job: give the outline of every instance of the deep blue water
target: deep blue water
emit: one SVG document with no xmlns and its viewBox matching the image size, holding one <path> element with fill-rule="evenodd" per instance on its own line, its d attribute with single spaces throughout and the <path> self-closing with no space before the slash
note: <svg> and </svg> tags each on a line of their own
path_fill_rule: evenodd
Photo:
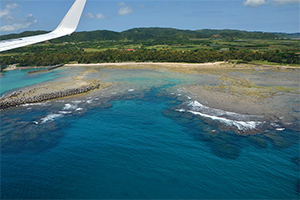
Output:
<svg viewBox="0 0 300 200">
<path fill-rule="evenodd" d="M 298 133 L 288 128 L 278 134 L 275 129 L 269 131 L 278 137 L 285 136 L 285 140 L 275 142 L 259 136 L 245 137 L 239 136 L 230 130 L 225 131 L 215 122 L 209 123 L 195 116 L 182 115 L 178 112 L 171 113 L 180 102 L 175 98 L 158 94 L 170 85 L 166 85 L 148 90 L 134 91 L 130 96 L 126 95 L 114 98 L 104 104 L 98 98 L 74 100 L 52 101 L 47 103 L 9 109 L 1 111 L 1 199 L 298 199 L 297 186 L 299 179 L 299 151 Z M 211 136 L 207 130 L 218 131 L 218 135 Z M 279 145 L 288 141 L 290 145 Z M 173 84 L 176 80 L 166 81 Z"/>
</svg>

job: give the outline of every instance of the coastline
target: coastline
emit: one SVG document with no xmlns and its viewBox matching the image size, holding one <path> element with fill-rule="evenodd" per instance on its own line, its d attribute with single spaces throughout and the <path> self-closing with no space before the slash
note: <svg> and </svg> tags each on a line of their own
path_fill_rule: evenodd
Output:
<svg viewBox="0 0 300 200">
<path fill-rule="evenodd" d="M 259 68 L 263 69 L 270 68 L 294 69 L 299 69 L 299 67 L 290 66 L 286 65 L 265 65 L 245 64 L 236 64 L 223 61 L 218 62 L 197 63 L 187 63 L 167 62 L 129 62 L 109 63 L 99 63 L 79 64 L 66 64 L 63 66 L 68 67 L 85 67 L 110 66 L 108 67 L 114 66 L 123 67 L 121 66 L 132 67 L 137 67 L 142 65 L 149 66 L 161 66 L 169 68 L 176 68 L 180 67 L 191 68 L 214 68 L 212 67 L 219 68 L 226 68 L 231 67 L 237 69 L 242 68 L 240 69 L 249 68 Z"/>
<path fill-rule="evenodd" d="M 21 67 L 11 66 L 13 67 L 8 67 L 2 70 L 5 71 L 19 70 L 34 69 L 47 69 L 53 67 L 51 66 L 35 66 Z"/>
<path fill-rule="evenodd" d="M 55 80 L 21 88 L 5 93 L 0 99 L 0 110 L 25 104 L 37 103 L 50 100 L 86 102 L 81 107 L 88 109 L 98 107 L 111 107 L 110 101 L 122 99 L 143 99 L 152 89 L 159 88 L 156 98 L 161 96 L 169 98 L 179 105 L 168 108 L 162 114 L 167 117 L 181 121 L 200 118 L 208 123 L 218 124 L 220 130 L 231 130 L 235 133 L 244 136 L 266 134 L 264 130 L 269 128 L 277 130 L 291 129 L 297 131 L 299 127 L 296 123 L 300 120 L 296 110 L 300 111 L 297 104 L 300 92 L 298 78 L 298 69 L 277 68 L 240 64 L 238 66 L 225 62 L 196 64 L 176 63 L 136 63 L 129 62 L 125 63 L 76 64 L 65 65 L 64 75 Z"/>
<path fill-rule="evenodd" d="M 217 62 L 197 63 L 188 63 L 166 62 L 128 62 L 106 63 L 93 63 L 85 64 L 87 63 L 79 64 L 64 64 L 64 67 L 89 67 L 106 66 L 111 67 L 115 66 L 122 67 L 137 67 L 143 65 L 149 67 L 162 66 L 166 68 L 176 68 L 180 67 L 191 68 L 204 68 L 202 69 L 211 68 L 235 68 L 237 69 L 242 68 L 240 69 L 249 68 L 262 68 L 266 69 L 267 68 L 288 69 L 300 69 L 299 67 L 284 65 L 267 65 L 245 64 L 235 64 L 223 61 L 222 61 Z M 53 67 L 51 66 L 36 66 L 20 67 L 13 66 L 3 69 L 3 71 L 19 70 L 32 69 L 47 69 Z"/>
<path fill-rule="evenodd" d="M 99 89 L 103 89 L 111 85 L 111 83 L 101 83 L 100 78 L 103 76 L 101 75 L 96 79 L 87 79 L 86 77 L 89 73 L 93 73 L 95 72 L 90 70 L 86 70 L 78 75 L 73 77 L 68 81 L 64 80 L 60 80 L 57 82 L 51 83 L 42 83 L 29 86 L 22 88 L 16 89 L 9 93 L 5 93 L 0 99 L 0 109 L 4 109 L 30 103 L 37 103 L 45 101 L 50 100 L 82 94 L 85 94 L 93 90 Z"/>
<path fill-rule="evenodd" d="M 277 72 L 277 70 L 284 71 L 288 69 L 300 69 L 296 67 L 282 66 L 277 67 L 271 66 L 259 66 L 247 64 L 235 64 L 226 62 L 204 63 L 181 63 L 129 62 L 124 62 L 120 63 L 105 63 L 83 64 L 67 64 L 63 66 L 71 70 L 74 66 L 82 69 L 81 74 L 73 75 L 70 81 L 66 81 L 55 83 L 55 85 L 43 84 L 31 87 L 26 87 L 19 95 L 18 91 L 12 93 L 5 97 L 0 97 L 0 108 L 6 108 L 16 106 L 21 104 L 37 102 L 64 97 L 70 97 L 77 94 L 84 94 L 92 90 L 112 85 L 114 83 L 106 82 L 100 82 L 101 76 L 96 68 L 103 69 L 146 69 L 173 72 L 186 75 L 191 74 L 196 74 L 216 77 L 212 81 L 220 85 L 212 86 L 205 82 L 204 85 L 194 84 L 190 85 L 186 85 L 181 89 L 194 99 L 209 106 L 234 112 L 238 112 L 244 114 L 259 114 L 263 113 L 274 114 L 269 109 L 265 107 L 266 103 L 265 100 L 279 93 L 289 92 L 293 94 L 299 94 L 298 91 L 287 87 L 277 87 L 277 82 L 272 82 L 269 87 L 262 87 L 241 77 L 229 75 L 231 72 L 242 71 L 252 71 L 250 72 L 269 70 Z M 95 79 L 85 79 L 91 76 Z M 287 73 L 291 73 L 290 70 L 287 70 Z"/>
<path fill-rule="evenodd" d="M 288 74 L 295 73 L 294 70 L 300 70 L 300 68 L 287 66 L 261 66 L 246 64 L 235 64 L 223 62 L 207 63 L 200 63 L 196 64 L 188 63 L 157 63 L 126 62 L 122 63 L 109 63 L 87 64 L 77 64 L 65 65 L 65 67 L 102 67 L 106 69 L 139 69 L 164 70 L 181 74 L 196 74 L 216 77 L 211 81 L 216 83 L 218 85 L 210 85 L 211 83 L 198 84 L 196 83 L 179 87 L 175 86 L 174 87 L 184 92 L 195 101 L 198 101 L 209 107 L 235 112 L 242 114 L 259 115 L 263 115 L 269 118 L 279 119 L 282 115 L 286 116 L 284 121 L 288 121 L 291 117 L 288 115 L 289 111 L 285 111 L 281 113 L 271 108 L 268 102 L 272 100 L 274 96 L 278 96 L 285 94 L 298 95 L 300 94 L 300 90 L 291 85 L 298 83 L 294 83 L 289 85 L 281 85 L 281 82 L 286 82 L 289 78 L 284 75 L 277 80 L 275 79 L 279 77 L 271 77 L 279 72 Z M 275 74 L 269 76 L 268 80 L 262 76 L 258 75 L 260 80 L 256 83 L 248 78 L 252 76 L 256 77 L 256 71 L 271 71 Z M 239 72 L 249 75 L 242 76 L 229 74 Z M 264 88 L 263 84 L 269 85 Z"/>
</svg>

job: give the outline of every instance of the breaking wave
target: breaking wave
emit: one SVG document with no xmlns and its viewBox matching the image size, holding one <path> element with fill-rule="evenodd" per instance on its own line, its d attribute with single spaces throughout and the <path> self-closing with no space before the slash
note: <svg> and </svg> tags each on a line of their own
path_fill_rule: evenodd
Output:
<svg viewBox="0 0 300 200">
<path fill-rule="evenodd" d="M 78 107 L 75 105 L 73 105 L 68 103 L 66 104 L 65 105 L 63 109 L 64 110 L 74 110 Z"/>
<path fill-rule="evenodd" d="M 80 111 L 84 109 L 82 108 L 78 108 L 78 107 L 77 103 L 80 103 L 80 101 L 76 101 L 76 102 L 72 102 L 76 104 L 66 103 L 65 102 L 63 109 L 58 111 L 55 112 L 57 113 L 52 113 L 43 118 L 40 119 L 40 121 L 42 124 L 47 122 L 52 121 L 58 118 L 64 117 L 64 115 L 70 114 L 74 112 L 75 111 Z"/>
<path fill-rule="evenodd" d="M 41 118 L 41 123 L 45 123 L 49 121 L 53 121 L 55 119 L 64 116 L 61 114 L 48 114 L 50 115 L 45 116 L 47 117 Z"/>
<path fill-rule="evenodd" d="M 32 106 L 44 106 L 49 105 L 49 102 L 44 102 L 42 103 L 28 103 L 20 105 L 21 106 L 25 107 Z"/>
<path fill-rule="evenodd" d="M 239 120 L 243 121 L 247 120 L 252 119 L 262 118 L 262 116 L 252 115 L 245 115 L 233 112 L 226 111 L 214 108 L 211 108 L 203 105 L 197 101 L 190 101 L 192 102 L 188 103 L 188 106 L 192 107 L 193 112 L 194 111 L 198 111 L 204 114 L 207 114 L 215 116 L 229 118 L 235 120 Z"/>
<path fill-rule="evenodd" d="M 261 116 L 249 115 L 244 115 L 236 113 L 208 107 L 203 105 L 197 101 L 192 101 L 187 104 L 188 108 L 189 109 L 178 109 L 175 111 L 182 112 L 188 112 L 193 114 L 196 115 L 218 121 L 226 125 L 230 126 L 234 126 L 238 128 L 240 130 L 245 130 L 256 129 L 258 126 L 263 124 L 264 123 L 259 121 L 255 120 L 262 117 Z"/>
</svg>

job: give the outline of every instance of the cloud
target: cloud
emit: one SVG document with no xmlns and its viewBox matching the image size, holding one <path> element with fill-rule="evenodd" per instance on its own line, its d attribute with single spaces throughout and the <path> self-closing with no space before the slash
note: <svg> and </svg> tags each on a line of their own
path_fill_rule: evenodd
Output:
<svg viewBox="0 0 300 200">
<path fill-rule="evenodd" d="M 6 9 L 11 9 L 9 10 L 14 9 L 18 7 L 18 4 L 14 3 L 10 4 L 8 4 L 6 5 Z"/>
<path fill-rule="evenodd" d="M 133 12 L 133 11 L 132 7 L 128 6 L 123 2 L 122 2 L 117 5 L 120 7 L 121 7 L 118 12 L 119 15 L 127 15 Z"/>
<path fill-rule="evenodd" d="M 118 14 L 121 15 L 127 15 L 131 13 L 133 12 L 131 11 L 133 11 L 131 7 L 127 6 L 125 7 L 123 7 L 119 9 Z"/>
<path fill-rule="evenodd" d="M 86 14 L 86 17 L 91 19 L 95 18 L 94 15 L 90 12 Z"/>
<path fill-rule="evenodd" d="M 273 3 L 276 5 L 282 5 L 289 4 L 300 3 L 300 0 L 273 0 Z"/>
<path fill-rule="evenodd" d="M 97 20 L 98 19 L 106 19 L 106 18 L 103 14 L 99 13 L 96 15 Z"/>
<path fill-rule="evenodd" d="M 273 5 L 280 6 L 282 6 L 288 4 L 293 4 L 300 3 L 300 0 L 247 0 L 243 2 L 245 6 L 256 7 L 258 7 L 264 4 L 269 4 L 269 3 Z"/>
<path fill-rule="evenodd" d="M 103 20 L 101 19 L 106 19 L 106 18 L 103 14 L 99 13 L 95 16 L 90 12 L 86 14 L 86 17 L 90 19 L 95 19 L 93 18 L 100 19 Z"/>
<path fill-rule="evenodd" d="M 120 7 L 125 6 L 125 3 L 123 2 L 121 2 L 117 5 Z"/>
<path fill-rule="evenodd" d="M 6 4 L 6 5 L 4 10 L 0 9 L 0 19 L 1 21 L 0 32 L 9 32 L 16 31 L 22 29 L 24 29 L 37 22 L 37 21 L 33 16 L 32 14 L 29 14 L 21 18 L 15 18 L 13 15 L 13 10 L 20 6 L 19 5 L 15 3 Z M 6 25 L 1 25 L 4 24 Z"/>
<path fill-rule="evenodd" d="M 4 16 L 9 14 L 9 10 L 5 9 L 4 10 L 0 10 L 0 17 Z"/>
<path fill-rule="evenodd" d="M 246 0 L 245 2 L 244 0 L 244 5 L 247 6 L 253 7 L 257 7 L 267 3 L 265 0 Z"/>
<path fill-rule="evenodd" d="M 4 10 L 0 9 L 0 17 L 2 17 L 10 14 L 12 12 L 10 11 L 18 7 L 18 4 L 14 3 L 10 3 L 12 4 L 6 4 L 5 9 Z"/>
<path fill-rule="evenodd" d="M 15 17 L 9 15 L 3 18 L 3 21 L 5 21 L 9 23 L 9 25 L 5 25 L 0 27 L 0 32 L 7 32 L 16 31 L 22 29 L 24 29 L 37 22 L 37 20 L 35 20 L 32 14 L 28 14 L 23 18 L 18 18 L 20 19 L 14 18 Z"/>
</svg>

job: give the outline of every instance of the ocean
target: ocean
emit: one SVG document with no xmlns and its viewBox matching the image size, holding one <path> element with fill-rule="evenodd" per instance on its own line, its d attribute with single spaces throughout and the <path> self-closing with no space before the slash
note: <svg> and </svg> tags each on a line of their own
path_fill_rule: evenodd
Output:
<svg viewBox="0 0 300 200">
<path fill-rule="evenodd" d="M 217 83 L 215 75 L 182 74 L 163 70 L 103 68 L 99 70 L 106 75 L 102 80 L 116 83 L 114 87 L 108 88 L 100 92 L 92 92 L 85 96 L 58 99 L 1 110 L 1 199 L 299 199 L 299 121 L 293 121 L 285 124 L 270 120 L 261 119 L 261 116 L 241 114 L 216 108 L 209 107 L 183 90 L 186 85 L 206 83 L 211 86 Z M 13 89 L 45 82 L 54 82 L 80 72 L 80 68 L 62 68 L 46 73 L 28 75 L 26 70 L 4 72 L 4 76 L 0 77 L 1 95 Z M 288 99 L 293 109 L 290 115 L 298 117 L 299 111 L 294 107 L 299 104 L 299 95 L 290 95 Z M 260 130 L 261 134 L 255 134 L 255 130 Z"/>
</svg>

